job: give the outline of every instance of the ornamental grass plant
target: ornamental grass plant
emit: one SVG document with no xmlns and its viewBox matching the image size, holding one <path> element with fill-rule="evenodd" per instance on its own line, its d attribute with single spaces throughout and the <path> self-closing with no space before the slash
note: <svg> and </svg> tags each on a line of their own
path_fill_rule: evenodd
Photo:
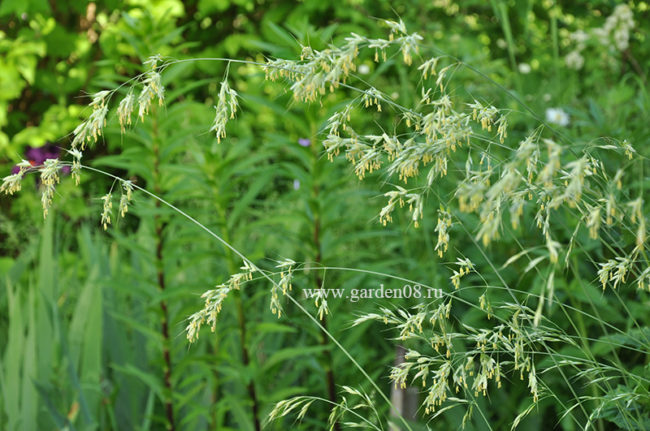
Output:
<svg viewBox="0 0 650 431">
<path fill-rule="evenodd" d="M 4 273 L 7 318 L 2 329 L 6 344 L 0 374 L 3 408 L 0 418 L 11 429 L 332 429 L 650 429 L 650 302 L 650 263 L 646 251 L 645 177 L 647 128 L 640 124 L 648 106 L 643 68 L 631 49 L 646 36 L 635 31 L 641 6 L 618 5 L 593 28 L 564 29 L 565 44 L 551 46 L 555 75 L 589 73 L 576 100 L 587 100 L 588 114 L 578 104 L 568 112 L 548 103 L 545 111 L 525 97 L 528 75 L 547 80 L 536 57 L 522 67 L 510 22 L 508 2 L 494 2 L 489 12 L 501 25 L 506 62 L 485 62 L 488 71 L 400 19 L 376 21 L 368 35 L 331 28 L 292 36 L 274 26 L 297 55 L 193 56 L 181 47 L 144 58 L 138 70 L 89 95 L 82 121 L 58 141 L 64 150 L 39 164 L 21 159 L 3 180 L 0 191 L 7 196 L 38 195 L 43 218 L 40 239 L 24 247 Z M 632 98 L 623 81 L 639 96 L 612 128 L 589 92 L 619 88 L 624 97 Z M 376 289 L 409 285 L 408 296 L 350 302 L 349 289 Z M 393 405 L 389 393 L 417 387 L 415 416 Z M 435 2 L 438 9 L 476 28 L 477 13 L 459 13 L 451 2 Z M 67 227 L 66 206 L 90 201 L 94 214 L 83 213 Z M 546 22 L 557 39 L 559 7 L 552 6 Z M 619 78 L 598 82 L 604 67 Z M 407 350 L 401 362 L 392 361 L 397 346 Z M 344 289 L 342 297 L 328 295 L 331 289 Z"/>
</svg>

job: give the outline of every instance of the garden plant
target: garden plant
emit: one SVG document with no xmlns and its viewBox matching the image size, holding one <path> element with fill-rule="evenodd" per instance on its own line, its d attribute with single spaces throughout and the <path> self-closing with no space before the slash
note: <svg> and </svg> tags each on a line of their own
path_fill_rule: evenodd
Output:
<svg viewBox="0 0 650 431">
<path fill-rule="evenodd" d="M 263 429 L 486 430 L 650 430 L 650 279 L 645 182 L 650 133 L 647 84 L 649 7 L 645 2 L 466 1 L 400 2 L 348 0 L 331 4 L 254 1 L 208 1 L 46 2 L 32 0 L 0 3 L 0 167 L 5 171 L 0 189 L 0 341 L 0 430 L 259 430 Z"/>
</svg>

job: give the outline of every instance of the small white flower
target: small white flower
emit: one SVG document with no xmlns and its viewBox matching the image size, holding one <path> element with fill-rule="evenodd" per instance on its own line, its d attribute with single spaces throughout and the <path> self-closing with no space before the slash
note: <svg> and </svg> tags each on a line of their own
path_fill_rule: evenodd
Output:
<svg viewBox="0 0 650 431">
<path fill-rule="evenodd" d="M 565 62 L 568 67 L 575 70 L 579 70 L 583 67 L 584 63 L 584 58 L 577 49 L 569 53 L 565 58 Z"/>
<path fill-rule="evenodd" d="M 570 34 L 570 39 L 578 44 L 584 44 L 589 39 L 589 35 L 584 31 L 582 30 L 578 30 Z"/>
<path fill-rule="evenodd" d="M 522 74 L 527 74 L 531 72 L 531 70 L 532 70 L 530 65 L 526 63 L 520 63 L 518 66 L 519 72 Z"/>
<path fill-rule="evenodd" d="M 370 68 L 368 65 L 364 64 L 363 64 L 359 66 L 358 69 L 359 74 L 364 75 L 366 75 L 370 73 Z"/>
<path fill-rule="evenodd" d="M 569 116 L 565 111 L 560 108 L 548 108 L 546 111 L 546 121 L 549 123 L 556 124 L 562 126 L 567 126 L 569 123 Z"/>
<path fill-rule="evenodd" d="M 608 44 L 608 40 L 609 32 L 604 28 L 596 28 L 592 30 L 593 35 L 596 37 L 601 45 L 606 45 Z"/>
</svg>

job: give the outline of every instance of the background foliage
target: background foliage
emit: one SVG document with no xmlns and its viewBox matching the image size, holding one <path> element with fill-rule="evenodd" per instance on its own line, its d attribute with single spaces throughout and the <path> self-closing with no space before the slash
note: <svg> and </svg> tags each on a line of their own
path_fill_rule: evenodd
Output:
<svg viewBox="0 0 650 431">
<path fill-rule="evenodd" d="M 60 185 L 49 217 L 43 222 L 35 177 L 27 178 L 19 195 L 0 199 L 0 425 L 6 430 L 57 429 L 167 429 L 172 414 L 175 429 L 257 429 L 280 399 L 305 394 L 341 401 L 341 385 L 366 389 L 384 417 L 390 410 L 343 354 L 290 302 L 279 320 L 268 310 L 268 283 L 256 279 L 227 300 L 214 334 L 204 331 L 199 342 L 188 346 L 184 331 L 187 317 L 201 305 L 200 294 L 239 270 L 240 259 L 172 211 L 139 193 L 127 216 L 105 232 L 99 228 L 100 197 L 115 184 L 110 178 L 85 174 L 80 188 L 66 178 Z M 626 166 L 625 188 L 634 196 L 645 196 L 649 103 L 646 82 L 650 58 L 647 31 L 650 16 L 646 2 L 629 2 L 636 23 L 627 49 L 611 54 L 592 44 L 583 49 L 584 64 L 578 71 L 568 66 L 564 58 L 576 48 L 573 32 L 601 27 L 619 1 L 451 1 L 409 2 L 348 0 L 334 3 L 238 0 L 92 2 L 29 0 L 0 2 L 0 169 L 8 173 L 30 150 L 50 144 L 67 149 L 73 129 L 88 116 L 89 94 L 117 87 L 145 69 L 142 64 L 153 53 L 176 58 L 229 58 L 263 62 L 267 58 L 300 58 L 302 44 L 319 49 L 341 42 L 352 32 L 370 37 L 384 37 L 383 19 L 400 19 L 425 38 L 422 55 L 450 54 L 478 70 L 456 69 L 450 93 L 469 99 L 478 98 L 508 111 L 512 142 L 523 139 L 550 107 L 562 107 L 571 121 L 561 132 L 578 148 L 612 138 L 631 141 L 643 159 Z M 266 81 L 260 69 L 244 64 L 200 61 L 173 64 L 162 74 L 167 93 L 165 103 L 122 135 L 112 112 L 100 144 L 87 150 L 84 160 L 158 194 L 205 224 L 252 260 L 274 266 L 274 261 L 292 257 L 299 265 L 293 288 L 301 302 L 315 315 L 313 301 L 300 297 L 301 290 L 320 286 L 353 288 L 402 287 L 403 281 L 362 272 L 313 269 L 320 266 L 359 269 L 402 277 L 448 291 L 456 257 L 486 261 L 468 234 L 458 232 L 454 249 L 442 259 L 435 253 L 437 200 L 429 202 L 418 230 L 405 213 L 395 213 L 393 223 L 383 227 L 376 216 L 384 205 L 384 176 L 373 173 L 360 183 L 345 160 L 327 161 L 322 148 L 324 122 L 352 96 L 350 92 L 329 93 L 321 103 L 296 103 L 283 84 Z M 580 232 L 580 247 L 596 261 L 573 261 L 574 269 L 557 275 L 554 288 L 560 302 L 599 318 L 565 319 L 563 307 L 549 308 L 547 317 L 565 330 L 591 340 L 616 338 L 617 347 L 596 343 L 593 354 L 648 378 L 648 295 L 631 287 L 603 295 L 596 267 L 630 242 L 630 238 L 611 237 L 609 248 Z M 376 312 L 382 306 L 410 308 L 422 301 L 331 301 L 327 328 L 388 395 L 397 334 L 379 323 L 349 325 L 359 314 Z M 587 416 L 577 411 L 575 421 L 562 410 L 576 396 L 594 396 L 578 378 L 573 389 L 560 376 L 549 373 L 547 383 L 558 399 L 545 398 L 521 424 L 522 429 L 577 429 Z M 395 55 L 380 64 L 361 56 L 367 72 L 360 77 L 410 107 L 419 99 L 418 74 Z M 527 382 L 516 379 L 478 404 L 487 421 L 472 419 L 467 429 L 505 429 L 530 403 Z M 226 73 L 241 96 L 238 118 L 228 124 L 228 138 L 219 144 L 209 129 L 219 85 Z M 489 248 L 489 259 L 500 266 L 524 248 L 535 246 L 533 222 Z M 499 272 L 500 281 L 528 293 L 543 294 L 547 276 L 522 265 Z M 317 402 L 299 424 L 289 417 L 268 424 L 266 429 L 328 429 L 329 405 Z M 421 409 L 413 429 L 460 427 L 464 412 L 453 410 L 431 422 Z M 630 428 L 614 407 L 597 417 L 597 429 L 650 429 L 647 420 Z M 460 306 L 453 313 L 458 321 L 475 328 L 485 324 L 480 311 Z M 570 214 L 559 222 L 565 244 L 573 234 L 574 220 Z M 370 111 L 354 119 L 360 125 L 380 123 L 379 115 Z M 648 399 L 628 408 L 635 414 L 650 417 Z M 605 163 L 625 164 L 625 156 L 605 153 Z M 443 183 L 436 193 L 449 197 L 455 189 Z M 505 292 L 494 291 L 492 302 L 507 301 Z M 475 215 L 466 215 L 468 225 L 476 226 Z M 621 386 L 614 391 L 649 391 Z M 471 289 L 460 298 L 478 297 Z M 460 162 L 449 171 L 464 172 Z M 570 346 L 556 348 L 577 355 Z M 621 331 L 604 329 L 603 321 Z M 487 273 L 488 285 L 498 277 Z"/>
</svg>

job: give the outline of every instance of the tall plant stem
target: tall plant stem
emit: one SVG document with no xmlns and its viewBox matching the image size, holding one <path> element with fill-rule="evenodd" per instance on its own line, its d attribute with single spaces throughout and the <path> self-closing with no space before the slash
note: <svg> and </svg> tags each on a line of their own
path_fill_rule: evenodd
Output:
<svg viewBox="0 0 650 431">
<path fill-rule="evenodd" d="M 335 377 L 333 371 L 333 364 L 331 352 L 329 349 L 324 349 L 324 353 L 326 365 L 326 375 L 328 395 L 330 401 L 336 404 L 336 394 Z M 320 219 L 315 219 L 314 228 L 314 244 L 317 248 L 317 254 L 315 258 L 315 264 L 318 269 L 321 265 L 320 238 L 319 234 L 320 230 Z M 329 339 L 326 332 L 327 328 L 327 320 L 326 316 L 323 316 L 322 321 L 323 328 L 321 330 L 321 343 L 324 347 L 329 345 Z M 314 280 L 317 288 L 321 288 L 323 284 L 322 278 L 316 273 Z M 336 429 L 340 429 L 338 423 L 335 426 Z"/>
<path fill-rule="evenodd" d="M 313 246 L 315 250 L 315 255 L 314 259 L 316 268 L 322 267 L 321 225 L 320 205 L 315 205 L 315 209 L 313 227 Z M 328 395 L 329 401 L 335 404 L 337 403 L 336 388 L 332 356 L 330 349 L 326 347 L 323 351 L 326 369 L 326 378 Z M 312 161 L 312 195 L 317 203 L 320 192 L 320 186 L 317 173 L 317 166 L 319 159 L 316 148 L 315 139 L 317 135 L 314 130 L 311 137 Z M 322 319 L 321 338 L 321 345 L 325 347 L 329 346 L 329 338 L 327 334 L 327 319 L 324 315 Z M 319 268 L 315 273 L 314 281 L 317 289 L 323 288 L 323 281 L 320 275 Z M 334 425 L 334 429 L 340 430 L 340 426 L 337 421 Z"/>
<path fill-rule="evenodd" d="M 161 331 L 163 342 L 164 377 L 165 393 L 165 411 L 167 422 L 167 429 L 171 431 L 175 430 L 173 402 L 173 393 L 171 373 L 172 373 L 172 363 L 170 349 L 171 344 L 169 333 L 169 326 L 168 322 L 169 316 L 167 302 L 163 298 L 160 302 L 161 315 Z M 164 230 L 166 226 L 166 222 L 162 221 L 159 214 L 161 206 L 161 202 L 156 199 L 155 206 L 157 210 L 154 216 L 155 236 L 155 250 L 157 281 L 158 287 L 161 293 L 165 292 L 166 287 L 163 256 L 164 244 Z M 160 149 L 157 117 L 154 112 L 152 124 L 153 145 L 152 149 L 154 158 L 153 165 L 153 182 L 154 190 L 157 195 L 161 195 L 162 191 L 160 185 Z"/>
<path fill-rule="evenodd" d="M 241 292 L 237 291 L 235 294 L 237 305 L 237 309 L 239 326 L 242 361 L 245 368 L 248 368 L 250 361 L 248 349 L 246 343 L 246 327 L 243 306 L 243 300 Z M 254 379 L 249 379 L 249 382 L 247 386 L 248 394 L 252 403 L 252 412 L 255 430 L 257 431 L 261 431 L 261 424 L 259 418 L 259 410 L 255 387 L 254 384 Z"/>
<path fill-rule="evenodd" d="M 246 320 L 244 313 L 244 306 L 243 304 L 245 297 L 242 291 L 235 291 L 234 296 L 236 304 L 240 341 L 242 362 L 245 368 L 248 368 L 250 361 L 250 357 L 246 342 L 247 336 Z M 250 379 L 247 387 L 247 391 L 252 404 L 252 411 L 254 426 L 256 431 L 261 431 L 261 423 L 259 419 L 259 404 L 254 383 L 254 379 Z M 230 243 L 230 232 L 228 231 L 227 220 L 225 210 L 221 205 L 217 204 L 217 211 L 221 219 L 222 231 L 224 240 Z M 229 271 L 231 274 L 237 272 L 237 266 L 232 251 L 226 248 L 226 258 Z"/>
</svg>

